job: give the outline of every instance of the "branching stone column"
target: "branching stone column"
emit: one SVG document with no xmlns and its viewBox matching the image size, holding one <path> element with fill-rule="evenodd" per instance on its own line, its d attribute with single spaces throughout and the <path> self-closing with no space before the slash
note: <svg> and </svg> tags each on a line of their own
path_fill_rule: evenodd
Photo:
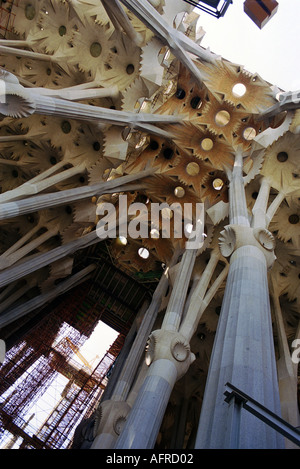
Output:
<svg viewBox="0 0 300 469">
<path fill-rule="evenodd" d="M 142 46 L 143 42 L 143 38 L 141 34 L 136 32 L 128 18 L 124 10 L 119 3 L 115 0 L 102 0 L 102 3 L 109 17 L 113 23 L 116 29 L 123 29 L 131 41 L 132 41 L 138 46 Z"/>
<path fill-rule="evenodd" d="M 272 299 L 276 324 L 277 326 L 277 331 L 279 354 L 279 358 L 277 362 L 278 377 L 279 383 L 280 400 L 283 419 L 294 427 L 299 427 L 300 423 L 300 419 L 297 396 L 298 382 L 297 364 L 292 361 L 284 325 L 278 293 L 277 294 L 275 286 L 271 280 Z M 298 447 L 286 438 L 286 449 L 293 449 Z M 297 330 L 300 338 L 300 326 Z M 297 333 L 295 338 L 297 339 Z"/>
<path fill-rule="evenodd" d="M 90 265 L 60 283 L 52 289 L 33 298 L 16 306 L 13 306 L 0 315 L 0 328 L 6 327 L 8 325 L 35 310 L 38 308 L 43 306 L 51 301 L 58 296 L 73 288 L 83 282 L 89 279 L 91 275 L 91 272 L 95 270 L 95 265 Z"/>
<path fill-rule="evenodd" d="M 4 75 L 0 70 L 0 114 L 5 116 L 14 118 L 27 117 L 35 113 L 42 115 L 58 116 L 68 118 L 114 125 L 121 126 L 127 126 L 156 134 L 156 135 L 168 138 L 173 137 L 170 133 L 156 126 L 158 124 L 177 123 L 183 121 L 181 116 L 138 113 L 114 110 L 58 98 L 44 95 L 34 88 L 26 88 L 19 84 L 17 78 L 12 74 Z"/>
<path fill-rule="evenodd" d="M 204 62 L 215 63 L 218 57 L 206 49 L 205 49 L 197 45 L 181 32 L 170 26 L 155 9 L 151 6 L 149 2 L 145 0 L 121 0 L 122 3 L 131 11 L 154 33 L 156 37 L 160 39 L 162 43 L 167 45 L 176 58 L 190 71 L 198 83 L 202 83 L 205 76 L 194 63 L 189 54 L 190 53 L 194 55 Z"/>
<path fill-rule="evenodd" d="M 92 445 L 91 449 L 107 449 L 113 447 L 124 425 L 131 408 L 128 398 L 132 386 L 137 374 L 137 370 L 146 347 L 147 340 L 153 328 L 162 299 L 166 292 L 169 284 L 168 273 L 170 267 L 177 261 L 178 253 L 176 252 L 164 272 L 159 282 L 153 295 L 152 300 L 144 315 L 138 331 L 132 346 L 111 396 L 109 400 L 101 401 L 98 411 L 100 417 L 98 425 L 95 431 L 95 439 Z"/>
<path fill-rule="evenodd" d="M 212 286 L 208 289 L 209 284 L 216 267 L 221 256 L 219 250 L 214 249 L 211 253 L 209 261 L 204 270 L 194 290 L 190 300 L 190 303 L 185 316 L 182 321 L 180 327 L 180 333 L 190 341 L 198 326 L 202 315 L 206 307 L 209 302 L 208 298 L 211 297 L 210 292 L 214 295 L 219 287 L 221 282 L 224 280 L 224 274 L 227 275 L 227 268 L 222 272 Z"/>
<path fill-rule="evenodd" d="M 75 202 L 91 197 L 114 192 L 124 192 L 137 189 L 142 187 L 142 183 L 136 182 L 144 177 L 154 174 L 152 170 L 146 170 L 141 172 L 130 175 L 126 175 L 118 178 L 100 182 L 96 184 L 85 186 L 44 194 L 29 196 L 45 189 L 45 186 L 40 187 L 32 179 L 18 188 L 8 191 L 0 195 L 0 220 L 7 219 L 26 214 Z M 2 195 L 9 202 L 3 202 Z M 128 183 L 135 181 L 135 184 Z M 24 191 L 20 190 L 23 186 Z M 24 198 L 17 200 L 22 196 Z"/>
<path fill-rule="evenodd" d="M 217 332 L 214 344 L 196 441 L 195 448 L 217 448 L 224 449 L 231 448 L 270 449 L 283 447 L 283 438 L 272 429 L 245 410 L 241 411 L 238 427 L 235 426 L 235 408 L 224 401 L 225 384 L 229 382 L 265 406 L 276 414 L 280 416 L 280 407 L 270 310 L 267 271 L 272 265 L 275 259 L 274 252 L 274 238 L 265 227 L 252 228 L 248 219 L 242 172 L 242 155 L 237 153 L 230 183 L 230 223 L 220 235 L 220 249 L 223 256 L 230 258 L 230 265 Z"/>
<path fill-rule="evenodd" d="M 176 278 L 163 323 L 161 329 L 151 333 L 146 354 L 146 362 L 149 366 L 148 372 L 137 397 L 121 434 L 116 444 L 115 449 L 146 449 L 154 446 L 165 411 L 175 382 L 184 375 L 195 357 L 191 352 L 188 341 L 178 332 L 185 300 L 197 252 L 197 249 L 189 249 L 184 252 Z"/>
</svg>

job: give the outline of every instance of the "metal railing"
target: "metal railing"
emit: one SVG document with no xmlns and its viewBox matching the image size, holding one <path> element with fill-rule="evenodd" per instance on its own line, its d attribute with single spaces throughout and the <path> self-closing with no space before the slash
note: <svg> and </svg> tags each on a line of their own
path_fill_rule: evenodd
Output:
<svg viewBox="0 0 300 469">
<path fill-rule="evenodd" d="M 237 449 L 238 445 L 238 435 L 239 421 L 241 414 L 241 408 L 243 408 L 271 427 L 298 446 L 300 446 L 300 432 L 298 428 L 294 427 L 262 405 L 231 384 L 227 382 L 225 386 L 226 389 L 224 393 L 225 397 L 225 402 L 230 403 L 234 398 L 235 416 L 236 420 L 234 423 L 235 432 L 232 436 L 231 442 Z"/>
</svg>

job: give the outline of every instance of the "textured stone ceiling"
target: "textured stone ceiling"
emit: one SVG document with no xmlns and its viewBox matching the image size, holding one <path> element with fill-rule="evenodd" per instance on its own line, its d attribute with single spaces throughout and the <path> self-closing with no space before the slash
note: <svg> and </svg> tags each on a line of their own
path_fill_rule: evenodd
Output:
<svg viewBox="0 0 300 469">
<path fill-rule="evenodd" d="M 148 28 L 130 11 L 124 7 L 132 29 L 123 30 L 105 3 L 98 1 L 20 0 L 1 3 L 9 18 L 7 30 L 1 30 L 0 66 L 15 75 L 22 86 L 30 90 L 36 88 L 52 90 L 49 95 L 90 106 L 145 115 L 151 114 L 178 117 L 178 122 L 158 123 L 147 132 L 131 123 L 119 125 L 91 120 L 33 113 L 27 116 L 27 104 L 17 100 L 16 107 L 27 117 L 3 117 L 0 122 L 1 153 L 0 158 L 0 200 L 3 204 L 13 200 L 30 199 L 22 185 L 41 174 L 46 184 L 39 186 L 38 195 L 51 193 L 88 186 L 127 175 L 138 175 L 142 170 L 154 169 L 155 173 L 137 181 L 128 188 L 129 202 L 204 203 L 206 210 L 205 243 L 196 261 L 195 276 L 200 275 L 206 265 L 208 253 L 217 248 L 220 233 L 228 221 L 228 171 L 233 165 L 235 152 L 239 149 L 244 153 L 244 177 L 249 214 L 253 208 L 263 179 L 268 182 L 270 214 L 275 209 L 268 226 L 276 239 L 276 262 L 269 274 L 278 295 L 281 299 L 284 325 L 289 341 L 293 340 L 299 320 L 300 236 L 299 110 L 288 112 L 279 110 L 270 117 L 262 117 L 278 103 L 275 88 L 257 74 L 203 49 L 203 58 L 189 53 L 180 56 L 178 50 Z M 7 316 L 17 304 L 31 300 L 53 290 L 60 279 L 71 279 L 74 250 L 23 273 L 22 265 L 50 251 L 78 240 L 94 231 L 98 220 L 96 213 L 97 204 L 108 201 L 118 204 L 118 196 L 111 192 L 43 209 L 25 211 L 22 215 L 9 217 L 1 221 L 0 258 L 2 297 L 1 313 Z M 110 248 L 113 262 L 127 272 L 162 272 L 176 249 L 183 249 L 186 238 L 169 238 L 128 239 L 125 246 L 113 240 Z M 180 1 L 172 2 L 150 1 L 164 22 L 179 31 L 195 45 L 200 44 L 203 33 L 192 7 Z M 203 315 L 200 326 L 210 338 L 215 331 L 224 288 L 223 283 Z M 207 368 L 211 339 L 204 348 L 203 336 L 199 332 L 192 345 L 198 358 L 192 368 Z M 146 260 L 137 253 L 142 246 L 150 252 Z M 220 255 L 219 267 L 228 261 Z"/>
</svg>

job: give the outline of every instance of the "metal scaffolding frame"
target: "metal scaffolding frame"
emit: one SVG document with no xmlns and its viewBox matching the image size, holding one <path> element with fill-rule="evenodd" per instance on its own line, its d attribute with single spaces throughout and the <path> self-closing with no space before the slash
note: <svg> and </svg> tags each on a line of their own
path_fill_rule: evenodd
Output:
<svg viewBox="0 0 300 469">
<path fill-rule="evenodd" d="M 32 448 L 60 448 L 69 436 L 71 427 L 76 426 L 77 420 L 87 413 L 88 409 L 95 406 L 104 388 L 105 376 L 123 345 L 124 335 L 120 334 L 116 342 L 93 370 L 87 369 L 80 369 L 70 360 L 75 351 L 64 340 L 67 336 L 77 350 L 82 346 L 93 331 L 101 316 L 102 309 L 93 308 L 91 301 L 86 300 L 90 285 L 84 285 L 68 295 L 28 333 L 22 341 L 7 352 L 6 360 L 0 369 L 0 395 L 2 399 L 0 403 L 0 444 L 9 434 L 23 437 L 22 446 Z M 53 383 L 59 372 L 68 378 L 70 383 L 68 391 L 40 430 L 37 435 L 29 436 L 30 425 L 24 430 L 27 413 L 30 409 Z"/>
</svg>

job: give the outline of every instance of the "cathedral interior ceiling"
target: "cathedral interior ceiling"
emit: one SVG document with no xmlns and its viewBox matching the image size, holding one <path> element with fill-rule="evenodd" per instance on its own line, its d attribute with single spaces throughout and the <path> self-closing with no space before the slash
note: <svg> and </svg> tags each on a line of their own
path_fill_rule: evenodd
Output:
<svg viewBox="0 0 300 469">
<path fill-rule="evenodd" d="M 8 19 L 5 29 L 0 30 L 0 64 L 4 80 L 14 81 L 26 94 L 11 94 L 0 119 L 0 206 L 1 224 L 0 253 L 1 315 L 4 321 L 17 306 L 35 300 L 41 299 L 67 280 L 70 288 L 93 279 L 92 263 L 97 267 L 97 256 L 80 271 L 78 257 L 88 247 L 107 249 L 113 265 L 140 283 L 157 282 L 175 252 L 181 253 L 187 239 L 171 233 L 170 237 L 127 238 L 127 245 L 117 238 L 104 243 L 93 236 L 100 216 L 96 214 L 97 207 L 105 202 L 113 203 L 118 213 L 119 193 L 111 190 L 76 198 L 86 187 L 132 175 L 121 193 L 128 195 L 128 203 L 141 202 L 150 207 L 151 203 L 203 203 L 205 208 L 205 241 L 196 260 L 193 277 L 201 276 L 212 252 L 216 250 L 220 253 L 211 284 L 228 261 L 219 251 L 219 234 L 228 223 L 228 197 L 229 176 L 237 150 L 244 154 L 244 179 L 249 215 L 255 205 L 262 181 L 268 182 L 270 212 L 276 207 L 267 227 L 276 239 L 276 260 L 268 275 L 281 302 L 285 330 L 290 344 L 295 336 L 299 321 L 300 267 L 300 165 L 300 111 L 278 107 L 277 93 L 281 92 L 257 74 L 201 47 L 203 32 L 198 26 L 198 15 L 184 2 L 175 1 L 170 15 L 170 2 L 149 0 L 168 32 L 163 41 L 163 31 L 155 25 L 151 28 L 124 6 L 127 20 L 121 26 L 108 2 L 77 0 L 6 0 L 0 7 Z M 191 349 L 197 358 L 188 372 L 189 385 L 180 387 L 197 399 L 202 393 L 225 284 L 224 280 L 202 315 L 198 329 L 191 342 Z M 61 109 L 38 114 L 37 107 L 51 102 L 64 102 L 68 113 Z M 169 31 L 172 27 L 186 39 L 176 42 Z M 203 53 L 196 57 L 191 44 L 199 45 Z M 58 200 L 47 205 L 42 195 Z M 278 333 L 273 313 L 275 343 Z M 152 227 L 146 215 L 144 222 L 150 231 Z M 202 383 L 193 377 L 203 374 Z M 53 258 L 45 254 L 60 252 Z M 104 117 L 92 117 L 99 111 Z M 148 256 L 140 256 L 142 247 Z M 161 224 L 154 229 L 161 234 Z M 35 99 L 32 105 L 27 92 Z M 168 419 L 164 422 L 168 432 Z"/>
</svg>

